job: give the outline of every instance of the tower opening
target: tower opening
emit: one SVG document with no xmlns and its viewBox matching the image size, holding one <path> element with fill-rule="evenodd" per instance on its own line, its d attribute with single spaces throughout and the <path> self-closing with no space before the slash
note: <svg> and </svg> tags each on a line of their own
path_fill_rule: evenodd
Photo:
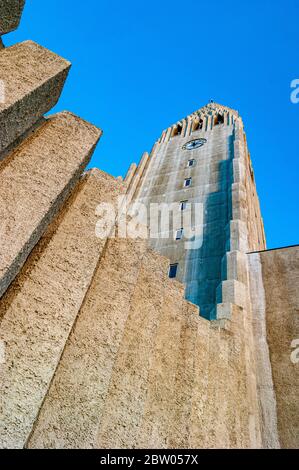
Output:
<svg viewBox="0 0 299 470">
<path fill-rule="evenodd" d="M 182 133 L 183 128 L 181 124 L 179 124 L 175 126 L 173 130 L 171 138 L 172 137 L 176 137 L 181 135 Z"/>
<path fill-rule="evenodd" d="M 198 120 L 193 123 L 192 130 L 192 132 L 199 131 L 197 130 L 202 130 L 203 126 L 203 120 L 201 119 Z"/>
<path fill-rule="evenodd" d="M 214 126 L 221 125 L 219 124 L 224 124 L 224 116 L 220 114 L 219 114 L 215 117 L 214 122 Z"/>
</svg>

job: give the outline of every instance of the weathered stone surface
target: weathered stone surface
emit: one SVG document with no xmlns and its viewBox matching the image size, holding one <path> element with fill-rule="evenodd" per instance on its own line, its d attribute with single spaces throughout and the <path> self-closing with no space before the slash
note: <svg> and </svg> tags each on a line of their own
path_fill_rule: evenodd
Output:
<svg viewBox="0 0 299 470">
<path fill-rule="evenodd" d="M 93 150 L 100 136 L 101 131 L 70 113 L 64 112 L 50 118 L 16 150 L 10 154 L 8 158 L 0 164 L 0 240 L 1 246 L 0 269 L 0 296 L 3 294 L 22 266 L 27 257 L 43 233 L 49 223 L 68 196 L 89 160 Z"/>
<path fill-rule="evenodd" d="M 4 91 L 4 100 L 0 104 L 0 161 L 2 152 L 19 137 L 29 129 L 47 112 L 55 105 L 60 95 L 71 64 L 55 54 L 31 41 L 27 41 L 2 50 L 0 57 L 0 78 Z"/>
<path fill-rule="evenodd" d="M 25 0 L 0 0 L 0 35 L 7 33 L 14 30 L 18 27 L 21 17 L 25 2 Z"/>
<path fill-rule="evenodd" d="M 104 174 L 98 170 L 85 175 L 58 217 L 51 225 L 29 258 L 20 274 L 0 302 L 0 338 L 5 344 L 5 364 L 0 365 L 0 407 L 1 411 L 0 430 L 0 447 L 19 448 L 24 446 L 32 430 L 40 408 L 58 364 L 66 342 L 90 284 L 106 241 L 95 237 L 95 226 L 97 219 L 94 208 L 102 201 L 112 202 L 119 193 L 120 186 L 114 178 Z M 81 358 L 93 363 L 93 356 L 85 357 L 84 348 L 92 344 L 92 338 L 98 331 L 99 325 L 92 320 L 89 331 L 90 336 L 81 348 L 77 349 L 75 361 Z M 67 388 L 62 393 L 70 392 L 75 403 L 65 402 L 67 418 L 71 423 L 75 409 L 76 397 L 71 384 L 67 382 Z M 85 366 L 77 368 L 73 381 L 81 385 L 86 371 Z M 110 343 L 116 333 L 113 328 L 106 331 L 108 353 Z M 94 381 L 97 376 L 97 368 L 91 371 L 90 379 Z M 91 305 L 91 316 L 96 315 L 96 305 Z M 46 439 L 49 446 L 54 438 L 53 433 Z M 105 331 L 102 331 L 102 340 L 105 345 Z M 112 319 L 112 326 L 120 328 Z M 69 146 L 71 152 L 75 152 L 74 147 Z M 110 308 L 107 304 L 107 315 Z M 125 308 L 125 300 L 121 303 Z M 100 371 L 103 364 L 99 363 Z M 99 319 L 102 313 L 98 311 Z M 62 439 L 68 439 L 66 434 Z M 84 393 L 83 386 L 80 393 Z M 78 430 L 78 444 L 80 439 Z M 53 418 L 58 418 L 57 413 Z"/>
<path fill-rule="evenodd" d="M 266 337 L 268 343 L 276 401 L 278 430 L 279 441 L 282 448 L 299 448 L 299 409 L 298 405 L 299 387 L 299 371 L 298 354 L 295 350 L 298 345 L 292 347 L 292 342 L 299 339 L 299 246 L 289 248 L 266 251 L 259 254 L 248 254 L 252 268 L 257 265 L 257 260 L 254 264 L 252 257 L 259 257 L 262 273 L 262 287 L 264 291 L 264 299 L 259 299 L 256 315 L 263 316 L 265 321 Z M 250 288 L 254 289 L 253 282 Z M 268 386 L 267 393 L 271 391 Z M 257 310 L 262 308 L 262 313 Z"/>
</svg>

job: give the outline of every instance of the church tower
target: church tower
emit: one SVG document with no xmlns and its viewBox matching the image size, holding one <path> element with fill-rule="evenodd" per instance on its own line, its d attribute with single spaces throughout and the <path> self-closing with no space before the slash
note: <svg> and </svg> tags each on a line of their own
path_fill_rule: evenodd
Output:
<svg viewBox="0 0 299 470">
<path fill-rule="evenodd" d="M 228 281 L 244 282 L 242 259 L 242 252 L 264 250 L 266 245 L 263 226 L 250 157 L 247 147 L 243 124 L 238 112 L 224 106 L 211 102 L 165 130 L 154 146 L 150 156 L 145 153 L 138 168 L 131 167 L 127 176 L 131 194 L 135 200 L 146 205 L 150 214 L 149 206 L 154 203 L 160 204 L 161 219 L 163 215 L 163 206 L 171 204 L 173 209 L 169 237 L 163 233 L 162 223 L 159 223 L 157 233 L 150 233 L 150 243 L 153 249 L 170 259 L 169 275 L 184 283 L 186 287 L 186 299 L 199 306 L 201 315 L 208 319 L 217 319 L 217 306 L 226 301 L 233 302 L 240 292 L 241 286 Z M 192 223 L 192 230 L 199 234 L 198 244 L 186 243 L 184 221 L 188 219 L 187 214 L 189 210 Z M 201 212 L 201 217 L 197 220 L 192 212 L 196 204 Z"/>
</svg>

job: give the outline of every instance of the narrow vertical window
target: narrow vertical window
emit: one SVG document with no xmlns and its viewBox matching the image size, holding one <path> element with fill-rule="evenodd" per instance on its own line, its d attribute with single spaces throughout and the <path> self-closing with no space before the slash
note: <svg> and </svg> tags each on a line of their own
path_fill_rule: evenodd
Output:
<svg viewBox="0 0 299 470">
<path fill-rule="evenodd" d="M 185 201 L 181 201 L 180 204 L 180 210 L 182 211 L 186 210 L 187 206 L 188 200 L 183 200 Z"/>
<path fill-rule="evenodd" d="M 187 163 L 187 167 L 191 167 L 195 165 L 195 159 L 189 159 Z"/>
<path fill-rule="evenodd" d="M 169 271 L 169 278 L 176 278 L 177 275 L 178 263 L 174 263 L 176 264 L 170 264 Z"/>
<path fill-rule="evenodd" d="M 175 240 L 181 240 L 183 236 L 183 228 L 176 230 L 175 236 Z"/>
<path fill-rule="evenodd" d="M 184 187 L 189 187 L 191 186 L 192 178 L 186 178 L 184 181 Z"/>
</svg>

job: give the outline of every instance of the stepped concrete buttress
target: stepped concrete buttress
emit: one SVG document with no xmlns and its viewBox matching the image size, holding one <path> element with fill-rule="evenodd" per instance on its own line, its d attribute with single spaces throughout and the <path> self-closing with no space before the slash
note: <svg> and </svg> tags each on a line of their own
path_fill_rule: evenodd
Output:
<svg viewBox="0 0 299 470">
<path fill-rule="evenodd" d="M 4 34 L 8 33 L 16 29 L 20 22 L 21 17 L 25 2 L 25 0 L 0 0 L 0 36 Z"/>
<path fill-rule="evenodd" d="M 53 376 L 58 365 L 69 334 L 73 326 L 93 277 L 98 261 L 105 246 L 105 240 L 95 237 L 95 226 L 97 219 L 95 207 L 108 196 L 110 203 L 119 193 L 119 185 L 113 178 L 98 171 L 85 174 L 57 218 L 52 223 L 28 259 L 20 274 L 0 301 L 0 339 L 5 343 L 6 364 L 0 366 L 0 407 L 1 411 L 0 430 L 0 447 L 19 448 L 24 447 L 33 427 Z M 63 174 L 66 162 L 60 167 Z M 80 144 L 74 140 L 74 145 Z M 69 148 L 74 152 L 74 147 Z"/>
<path fill-rule="evenodd" d="M 0 218 L 1 222 L 0 231 L 1 254 L 0 261 L 0 295 L 3 294 L 20 269 L 33 248 L 50 222 L 71 192 L 88 162 L 101 133 L 98 129 L 70 113 L 64 112 L 46 119 L 44 123 L 0 164 Z"/>
<path fill-rule="evenodd" d="M 0 80 L 4 98 L 0 102 L 0 161 L 5 155 L 4 151 L 41 119 L 43 115 L 51 109 L 57 103 L 70 67 L 70 63 L 53 53 L 31 41 L 26 41 L 3 50 L 0 55 Z"/>
</svg>

